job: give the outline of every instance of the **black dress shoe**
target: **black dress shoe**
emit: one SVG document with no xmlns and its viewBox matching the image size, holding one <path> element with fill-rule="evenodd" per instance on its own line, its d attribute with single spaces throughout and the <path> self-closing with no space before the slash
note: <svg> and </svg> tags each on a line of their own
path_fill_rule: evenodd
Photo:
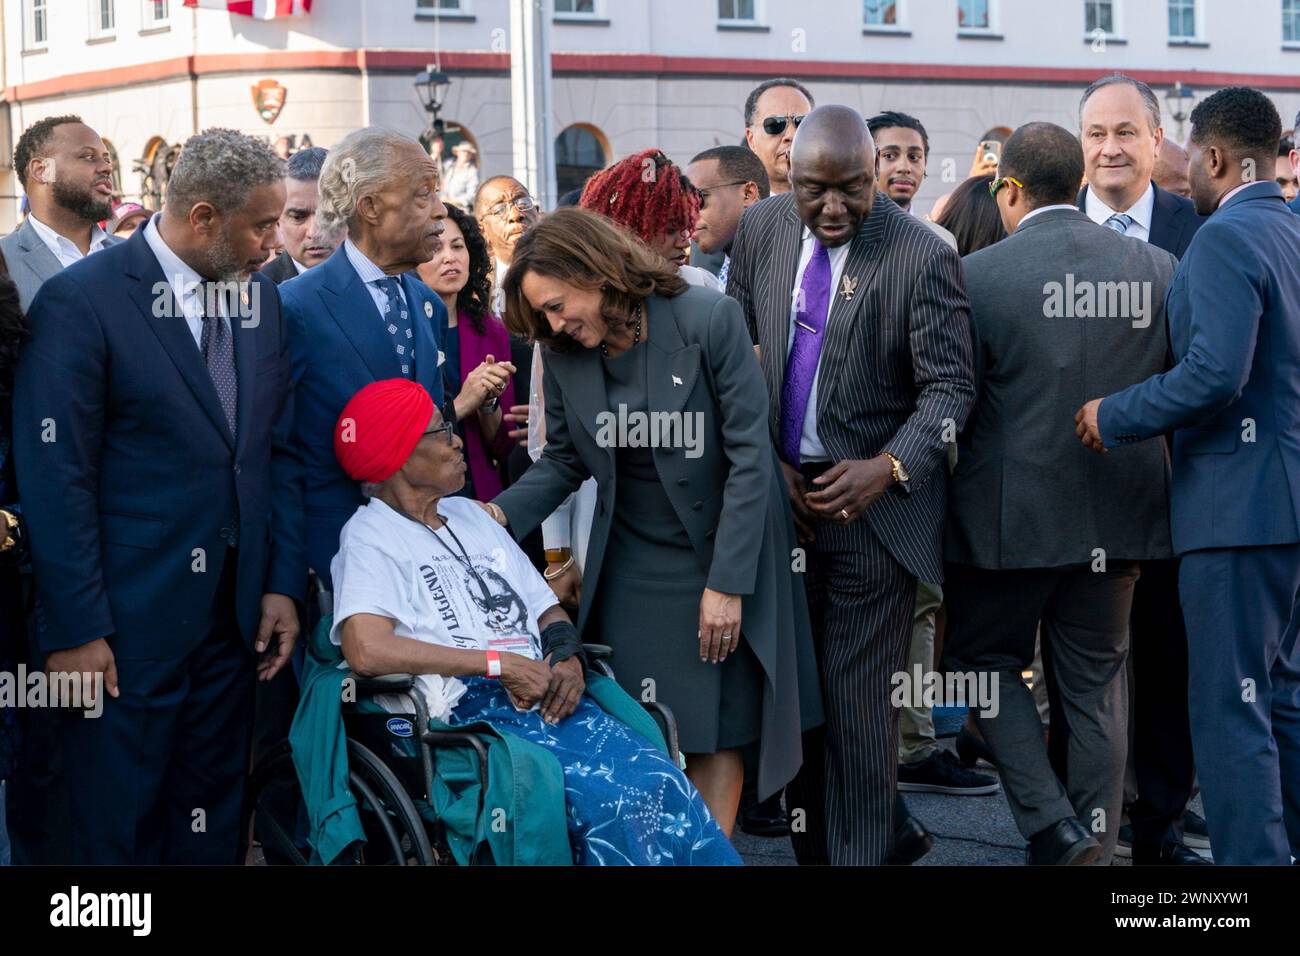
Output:
<svg viewBox="0 0 1300 956">
<path fill-rule="evenodd" d="M 784 837 L 790 835 L 790 828 L 787 815 L 781 803 L 782 791 L 767 799 L 750 804 L 741 814 L 740 825 L 742 832 L 752 835 L 766 837 Z"/>
<path fill-rule="evenodd" d="M 974 768 L 981 758 L 992 766 L 996 767 L 996 763 L 991 750 L 985 741 L 975 736 L 963 725 L 959 731 L 955 741 L 955 747 L 958 759 L 964 768 Z"/>
<path fill-rule="evenodd" d="M 1211 861 L 1204 858 L 1183 844 L 1172 842 L 1167 842 L 1158 846 L 1146 843 L 1134 843 L 1132 847 L 1132 859 L 1134 865 L 1213 865 Z"/>
<path fill-rule="evenodd" d="M 886 861 L 886 865 L 900 866 L 911 865 L 926 855 L 934 845 L 933 837 L 915 817 L 909 815 L 895 826 L 893 851 Z"/>
<path fill-rule="evenodd" d="M 1102 858 L 1102 849 L 1099 843 L 1075 817 L 1067 817 L 1031 837 L 1026 853 L 1027 865 L 1046 865 L 1069 866 L 1088 865 Z"/>
</svg>

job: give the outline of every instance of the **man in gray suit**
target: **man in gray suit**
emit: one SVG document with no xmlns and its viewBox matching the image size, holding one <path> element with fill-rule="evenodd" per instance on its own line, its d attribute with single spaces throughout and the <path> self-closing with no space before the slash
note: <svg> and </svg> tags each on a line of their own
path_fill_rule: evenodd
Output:
<svg viewBox="0 0 1300 956">
<path fill-rule="evenodd" d="M 1030 123 L 1007 140 L 992 188 L 1009 238 L 963 259 L 971 301 L 977 396 L 951 483 L 945 566 L 948 619 L 944 671 L 989 676 L 998 682 L 996 713 L 978 721 L 998 764 L 1013 816 L 1029 844 L 1029 862 L 1039 864 L 1109 863 L 1119 831 L 1126 750 L 1128 621 L 1139 561 L 1169 558 L 1168 469 L 1159 443 L 1129 446 L 1103 457 L 1080 451 L 1071 426 L 1080 401 L 1136 383 L 1167 368 L 1164 297 L 1177 262 L 1170 253 L 1092 222 L 1073 204 L 1084 164 L 1078 139 L 1051 123 Z M 1030 665 L 1040 619 L 1044 644 L 1049 645 L 1071 734 L 1067 790 L 1053 773 L 1033 698 L 1019 676 Z"/>
<path fill-rule="evenodd" d="M 917 849 L 892 859 L 910 862 L 926 850 L 926 836 L 914 821 L 894 827 L 899 711 L 890 704 L 892 679 L 907 663 L 917 580 L 942 581 L 941 536 L 946 486 L 946 444 L 963 424 L 974 397 L 967 302 L 958 256 L 929 229 L 875 193 L 875 145 L 860 114 L 837 104 L 814 109 L 802 123 L 791 148 L 791 192 L 753 205 L 745 214 L 733 247 L 728 292 L 740 302 L 754 339 L 770 400 L 770 424 L 807 560 L 807 586 L 827 716 L 825 735 L 805 743 L 803 769 L 787 789 L 787 806 L 795 818 L 792 839 L 800 863 L 871 864 L 886 862 L 900 834 Z"/>
<path fill-rule="evenodd" d="M 31 125 L 21 136 L 14 152 L 14 167 L 30 205 L 30 214 L 20 227 L 0 241 L 0 248 L 7 270 L 19 289 L 21 307 L 25 313 L 43 282 L 67 266 L 119 240 L 107 235 L 96 223 L 111 217 L 113 189 L 111 157 L 100 136 L 77 116 L 67 115 L 45 118 Z"/>
</svg>

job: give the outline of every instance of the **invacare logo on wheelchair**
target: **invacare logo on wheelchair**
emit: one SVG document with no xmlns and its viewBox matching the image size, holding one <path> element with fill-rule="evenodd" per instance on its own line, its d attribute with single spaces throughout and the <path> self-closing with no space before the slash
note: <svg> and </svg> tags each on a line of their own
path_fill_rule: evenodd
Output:
<svg viewBox="0 0 1300 956">
<path fill-rule="evenodd" d="M 25 664 L 19 663 L 15 672 L 0 671 L 0 708 L 66 708 L 81 709 L 85 718 L 98 718 L 103 713 L 103 673 L 47 671 L 41 670 L 28 671 Z"/>
<path fill-rule="evenodd" d="M 148 936 L 151 931 L 151 894 L 147 892 L 121 893 L 82 893 L 77 885 L 73 885 L 68 893 L 56 893 L 51 898 L 50 924 L 54 927 L 130 927 L 134 936 Z"/>
</svg>

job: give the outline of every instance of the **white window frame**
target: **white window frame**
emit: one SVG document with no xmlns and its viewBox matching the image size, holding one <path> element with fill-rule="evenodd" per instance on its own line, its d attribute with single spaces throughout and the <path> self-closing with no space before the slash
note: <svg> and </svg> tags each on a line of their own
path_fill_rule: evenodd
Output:
<svg viewBox="0 0 1300 956">
<path fill-rule="evenodd" d="M 717 21 L 718 26 L 725 27 L 761 27 L 766 25 L 766 17 L 765 0 L 753 0 L 754 6 L 754 17 L 750 19 L 724 18 L 719 14 Z M 741 0 L 732 0 L 737 3 Z"/>
<path fill-rule="evenodd" d="M 909 28 L 907 19 L 908 9 L 908 0 L 894 0 L 895 6 L 895 24 L 876 24 L 866 22 L 865 4 L 863 5 L 862 28 L 866 33 L 885 33 L 906 32 Z"/>
<path fill-rule="evenodd" d="M 23 37 L 25 50 L 44 50 L 48 48 L 50 28 L 49 20 L 50 12 L 50 0 L 23 0 Z M 35 36 L 36 28 L 36 11 L 38 1 L 43 14 L 44 36 L 38 40 Z"/>
<path fill-rule="evenodd" d="M 169 26 L 172 12 L 172 0 L 167 0 L 166 11 L 161 18 L 157 18 L 153 15 L 154 5 L 153 0 L 141 0 L 141 30 L 146 31 Z"/>
<path fill-rule="evenodd" d="M 987 0 L 988 8 L 988 27 L 964 27 L 958 26 L 957 31 L 959 37 L 964 36 L 974 37 L 995 36 L 999 34 L 1000 17 L 999 0 Z M 957 11 L 960 12 L 960 0 L 953 0 Z"/>
<path fill-rule="evenodd" d="M 570 11 L 561 11 L 553 6 L 553 19 L 560 21 L 576 21 L 580 22 L 605 19 L 605 0 L 593 0 L 593 10 L 589 13 Z"/>
<path fill-rule="evenodd" d="M 1204 42 L 1204 3 L 1200 0 L 1190 0 L 1193 7 L 1193 26 L 1194 32 L 1192 36 L 1175 36 L 1169 33 L 1168 42 L 1173 45 L 1195 44 L 1199 45 Z M 1172 0 L 1166 0 L 1165 11 L 1166 27 L 1168 31 L 1169 6 Z M 1189 0 L 1179 0 L 1180 4 Z"/>
<path fill-rule="evenodd" d="M 1109 40 L 1118 40 L 1124 38 L 1123 9 L 1123 0 L 1104 0 L 1110 3 L 1112 18 L 1112 31 L 1104 33 L 1104 39 Z M 1084 38 L 1090 41 L 1096 39 L 1095 32 L 1087 31 L 1087 5 L 1096 0 L 1085 0 L 1084 17 Z"/>
<path fill-rule="evenodd" d="M 1282 34 L 1283 47 L 1287 49 L 1300 49 L 1300 0 L 1290 0 L 1295 4 L 1294 11 L 1297 16 L 1297 30 L 1293 39 L 1288 40 L 1285 34 L 1286 12 L 1286 6 L 1287 0 L 1282 0 L 1282 12 L 1283 20 L 1282 25 L 1283 29 Z"/>
<path fill-rule="evenodd" d="M 104 28 L 102 20 L 102 4 L 105 0 L 87 0 L 89 20 L 89 39 L 93 41 L 112 39 L 117 36 L 117 15 L 116 0 L 108 0 L 113 22 L 111 26 Z"/>
</svg>

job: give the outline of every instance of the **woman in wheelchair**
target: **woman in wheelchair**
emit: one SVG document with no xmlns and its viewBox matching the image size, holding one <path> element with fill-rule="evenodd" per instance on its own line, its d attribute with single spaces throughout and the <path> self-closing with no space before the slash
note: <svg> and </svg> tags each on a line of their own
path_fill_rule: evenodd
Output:
<svg viewBox="0 0 1300 956">
<path fill-rule="evenodd" d="M 566 823 L 575 864 L 740 864 L 740 859 L 693 786 L 662 750 L 604 711 L 585 691 L 581 641 L 550 588 L 505 530 L 472 500 L 450 496 L 462 487 L 466 466 L 461 442 L 421 385 L 397 378 L 366 385 L 344 408 L 335 431 L 335 451 L 345 471 L 369 492 L 369 499 L 345 525 L 331 568 L 335 599 L 332 637 L 356 675 L 365 677 L 402 672 L 416 675 L 416 690 L 425 696 L 430 717 L 455 725 L 483 722 L 548 750 L 563 768 Z"/>
</svg>

